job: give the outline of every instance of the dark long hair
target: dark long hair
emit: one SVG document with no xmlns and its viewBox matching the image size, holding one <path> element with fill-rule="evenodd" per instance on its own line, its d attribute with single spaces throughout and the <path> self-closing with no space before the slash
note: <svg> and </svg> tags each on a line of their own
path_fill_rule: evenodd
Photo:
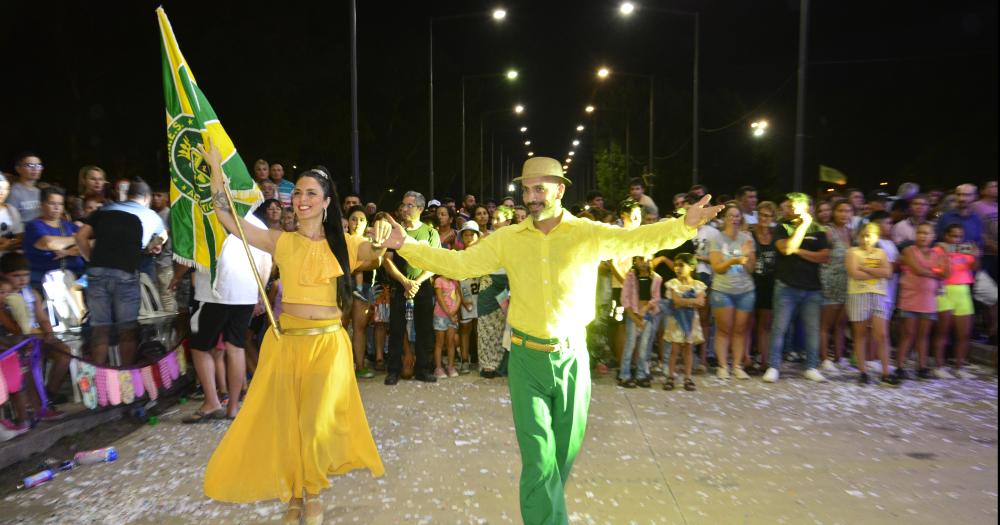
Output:
<svg viewBox="0 0 1000 525">
<path fill-rule="evenodd" d="M 330 202 L 326 209 L 326 218 L 323 223 L 323 227 L 328 245 L 341 267 L 343 275 L 337 279 L 337 299 L 338 305 L 343 311 L 346 300 L 348 302 L 351 292 L 350 281 L 351 271 L 344 230 L 339 196 L 328 172 L 322 169 L 311 169 L 300 174 L 299 178 L 306 176 L 315 179 L 323 190 L 324 198 L 329 197 Z"/>
</svg>

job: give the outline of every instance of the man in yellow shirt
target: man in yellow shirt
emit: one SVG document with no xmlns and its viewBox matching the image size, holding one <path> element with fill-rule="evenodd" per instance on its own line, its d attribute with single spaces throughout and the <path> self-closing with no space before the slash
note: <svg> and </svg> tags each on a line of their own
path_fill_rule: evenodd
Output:
<svg viewBox="0 0 1000 525">
<path fill-rule="evenodd" d="M 563 176 L 561 164 L 553 158 L 535 157 L 525 161 L 520 178 L 523 200 L 531 215 L 526 221 L 497 230 L 464 252 L 435 248 L 408 238 L 400 225 L 392 221 L 393 231 L 383 245 L 393 248 L 417 266 L 455 280 L 488 274 L 505 267 L 509 278 L 511 295 L 508 319 L 512 329 L 509 380 L 512 409 L 521 456 L 520 501 L 522 519 L 527 525 L 568 523 L 563 487 L 584 438 L 591 387 L 585 327 L 593 319 L 597 273 L 599 263 L 612 257 L 674 248 L 695 235 L 698 226 L 717 216 L 722 206 L 709 207 L 710 195 L 688 209 L 686 216 L 628 230 L 575 217 L 560 204 L 570 180 Z"/>
</svg>

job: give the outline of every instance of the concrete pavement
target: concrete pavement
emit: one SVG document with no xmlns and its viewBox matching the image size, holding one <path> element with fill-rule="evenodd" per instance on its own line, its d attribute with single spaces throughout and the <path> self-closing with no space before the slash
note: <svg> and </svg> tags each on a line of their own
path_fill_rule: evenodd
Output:
<svg viewBox="0 0 1000 525">
<path fill-rule="evenodd" d="M 617 388 L 609 376 L 596 379 L 587 439 L 566 489 L 572 524 L 857 523 L 997 523 L 997 380 L 991 373 L 970 381 L 907 382 L 899 389 L 857 386 L 848 373 L 824 385 L 808 383 L 792 370 L 776 385 L 698 377 L 698 392 L 673 391 Z M 428 385 L 405 381 L 393 388 L 382 386 L 381 377 L 360 382 L 369 420 L 388 472 L 376 480 L 365 471 L 335 479 L 325 496 L 328 523 L 393 524 L 444 523 L 519 523 L 517 484 L 520 466 L 505 380 L 490 381 L 469 375 Z M 9 495 L 0 502 L 0 523 L 118 523 L 157 524 L 277 522 L 283 509 L 278 502 L 234 506 L 210 501 L 200 493 L 204 466 L 227 426 L 224 422 L 187 426 L 179 420 L 198 406 L 189 403 L 164 416 L 157 427 L 144 427 L 116 443 L 121 458 L 115 463 L 77 468 L 40 487 Z"/>
</svg>

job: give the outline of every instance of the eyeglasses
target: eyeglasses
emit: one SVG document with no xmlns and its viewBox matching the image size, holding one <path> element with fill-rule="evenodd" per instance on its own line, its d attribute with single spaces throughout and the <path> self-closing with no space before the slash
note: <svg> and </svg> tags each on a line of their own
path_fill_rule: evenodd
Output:
<svg viewBox="0 0 1000 525">
<path fill-rule="evenodd" d="M 403 203 L 402 205 L 401 203 L 401 208 L 408 209 L 420 207 L 415 204 L 413 204 Z"/>
<path fill-rule="evenodd" d="M 20 165 L 23 167 L 29 169 L 38 169 L 40 170 L 44 168 L 44 165 L 40 163 L 25 163 Z"/>
</svg>

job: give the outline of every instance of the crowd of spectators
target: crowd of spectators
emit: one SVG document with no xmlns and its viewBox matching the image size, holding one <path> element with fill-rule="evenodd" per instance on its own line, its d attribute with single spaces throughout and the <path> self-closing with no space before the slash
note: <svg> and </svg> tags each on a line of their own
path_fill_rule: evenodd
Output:
<svg viewBox="0 0 1000 525">
<path fill-rule="evenodd" d="M 594 305 L 580 305 L 580 316 L 594 316 L 587 330 L 592 364 L 598 374 L 614 373 L 618 386 L 696 390 L 695 376 L 713 374 L 718 380 L 779 379 L 784 361 L 802 362 L 806 380 L 825 381 L 829 375 L 855 374 L 858 382 L 895 386 L 906 380 L 971 378 L 965 369 L 970 339 L 996 344 L 997 181 L 924 192 L 914 183 L 903 183 L 895 196 L 880 190 L 832 189 L 812 197 L 799 193 L 775 194 L 765 201 L 751 185 L 714 199 L 725 211 L 682 246 L 656 253 L 627 255 L 601 264 Z M 107 361 L 108 329 L 137 322 L 144 274 L 157 294 L 158 308 L 190 320 L 193 360 L 203 392 L 203 406 L 189 422 L 234 416 L 239 404 L 228 402 L 246 390 L 268 322 L 242 247 L 228 237 L 214 293 L 206 276 L 172 262 L 169 234 L 169 192 L 138 179 L 110 182 L 100 166 L 83 166 L 75 193 L 44 182 L 42 158 L 31 152 L 16 157 L 13 175 L 0 174 L 0 323 L 9 335 L 35 333 L 44 338 L 50 410 L 40 411 L 28 378 L 10 398 L 11 416 L 0 429 L 8 438 L 27 431 L 41 411 L 48 420 L 64 416 L 57 406 L 67 401 L 67 353 L 54 336 L 45 283 L 57 277 L 83 298 L 93 336 L 88 356 L 98 362 Z M 356 376 L 364 380 L 383 373 L 386 386 L 410 378 L 432 383 L 472 372 L 488 379 L 505 376 L 510 334 L 505 312 L 511 296 L 505 271 L 458 281 L 418 268 L 390 249 L 379 268 L 357 273 L 342 319 L 352 335 Z M 434 199 L 409 190 L 394 209 L 382 210 L 352 193 L 341 194 L 345 234 L 365 237 L 382 213 L 393 216 L 413 239 L 453 250 L 475 249 L 476 242 L 502 228 L 523 227 L 529 212 L 513 197 L 479 202 L 475 196 Z M 592 190 L 581 204 L 565 206 L 577 216 L 631 229 L 680 214 L 709 191 L 700 184 L 672 197 L 669 213 L 652 200 L 642 179 L 633 179 L 626 194 L 606 196 Z M 294 185 L 281 163 L 254 162 L 251 173 L 266 199 L 254 212 L 254 222 L 274 230 L 296 231 L 295 214 L 290 208 Z M 274 311 L 281 311 L 281 277 L 265 254 L 254 254 Z M 114 340 L 120 354 L 135 353 L 136 340 L 118 329 Z M 4 369 L 5 378 L 25 371 Z"/>
</svg>

